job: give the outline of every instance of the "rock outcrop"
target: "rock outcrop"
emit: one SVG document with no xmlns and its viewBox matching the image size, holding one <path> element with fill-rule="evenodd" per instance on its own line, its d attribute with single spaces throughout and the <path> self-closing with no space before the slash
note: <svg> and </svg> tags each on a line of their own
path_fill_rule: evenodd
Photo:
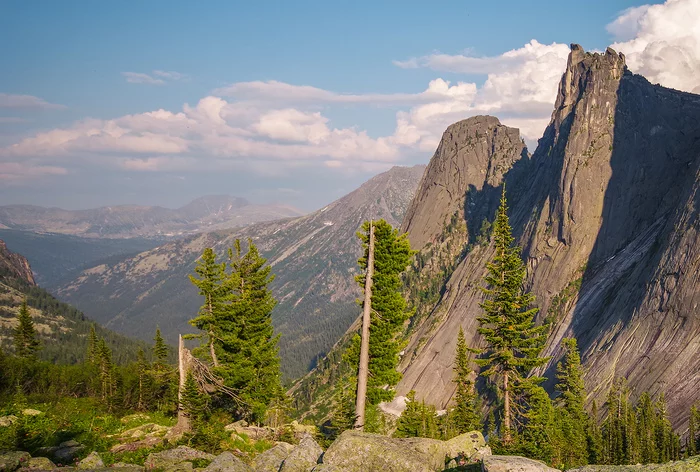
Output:
<svg viewBox="0 0 700 472">
<path fill-rule="evenodd" d="M 323 453 L 322 449 L 311 436 L 305 436 L 300 442 L 286 457 L 279 468 L 279 472 L 309 472 L 319 461 L 319 459 Z"/>
<path fill-rule="evenodd" d="M 4 241 L 0 239 L 0 278 L 5 277 L 17 278 L 30 285 L 35 285 L 34 277 L 31 269 L 29 263 L 26 258 L 18 254 L 9 251 Z"/>
<path fill-rule="evenodd" d="M 528 268 L 526 288 L 534 293 L 540 310 L 538 322 L 547 318 L 554 323 L 545 354 L 553 357 L 544 374 L 553 380 L 562 337 L 575 336 L 583 353 L 589 397 L 601 404 L 614 377 L 626 377 L 633 391 L 665 392 L 673 424 L 681 427 L 700 388 L 700 184 L 700 97 L 654 85 L 627 70 L 624 56 L 609 49 L 603 54 L 589 54 L 573 44 L 551 121 L 531 158 L 507 130 L 490 133 L 480 131 L 487 125 L 499 130 L 497 122 L 480 117 L 455 124 L 447 130 L 403 223 L 413 247 L 427 253 L 443 228 L 460 227 L 450 221 L 460 201 L 466 201 L 462 218 L 470 244 L 451 261 L 454 266 L 428 315 L 413 326 L 412 338 L 400 365 L 404 375 L 398 387 L 398 395 L 415 389 L 419 397 L 443 409 L 454 393 L 451 369 L 458 328 L 462 325 L 469 345 L 478 346 L 481 341 L 477 333 L 485 263 L 493 256 L 487 244 L 473 237 L 484 216 L 493 219 L 501 184 L 506 183 L 512 227 Z M 496 158 L 493 142 L 508 149 Z M 499 171 L 491 171 L 495 162 Z"/>
<path fill-rule="evenodd" d="M 483 472 L 559 472 L 558 469 L 551 468 L 542 462 L 518 456 L 497 456 L 493 455 L 484 458 L 482 462 L 482 468 Z"/>
<path fill-rule="evenodd" d="M 447 441 L 424 438 L 393 438 L 381 435 L 359 432 L 350 430 L 342 433 L 323 455 L 321 463 L 325 468 L 313 470 L 335 470 L 349 472 L 377 471 L 408 472 L 431 472 L 444 470 L 446 465 L 460 456 L 467 458 L 473 462 L 489 455 L 491 450 L 485 445 L 483 436 L 478 432 L 467 433 Z"/>
</svg>

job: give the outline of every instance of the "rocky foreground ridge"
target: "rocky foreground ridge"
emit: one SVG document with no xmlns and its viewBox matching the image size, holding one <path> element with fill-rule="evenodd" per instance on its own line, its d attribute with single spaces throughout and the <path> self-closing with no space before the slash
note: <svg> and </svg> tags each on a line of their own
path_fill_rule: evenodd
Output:
<svg viewBox="0 0 700 472">
<path fill-rule="evenodd" d="M 550 123 L 533 154 L 529 156 L 516 131 L 489 117 L 475 117 L 449 127 L 427 169 L 403 225 L 415 250 L 422 250 L 422 278 L 443 277 L 438 301 L 427 309 L 428 315 L 412 326 L 410 342 L 400 366 L 404 377 L 397 389 L 401 396 L 414 389 L 418 398 L 444 409 L 453 395 L 452 365 L 458 328 L 463 326 L 469 345 L 481 345 L 477 329 L 485 264 L 493 255 L 481 235 L 496 211 L 501 185 L 506 184 L 512 226 L 528 268 L 527 289 L 535 293 L 539 321 L 553 324 L 545 354 L 553 357 L 544 374 L 551 379 L 560 355 L 560 339 L 574 335 L 578 340 L 586 370 L 588 400 L 602 403 L 614 378 L 626 377 L 633 392 L 665 393 L 673 426 L 681 427 L 700 390 L 700 238 L 700 96 L 656 86 L 627 69 L 624 56 L 610 49 L 601 54 L 590 54 L 573 44 Z M 440 272 L 432 261 L 444 256 L 440 249 L 449 238 L 458 239 L 465 249 L 438 266 L 454 266 L 454 270 Z"/>
</svg>

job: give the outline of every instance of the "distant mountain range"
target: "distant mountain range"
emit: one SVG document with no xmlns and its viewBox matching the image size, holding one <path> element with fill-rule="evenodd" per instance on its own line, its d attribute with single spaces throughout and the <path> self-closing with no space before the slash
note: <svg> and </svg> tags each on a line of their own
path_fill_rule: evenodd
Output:
<svg viewBox="0 0 700 472">
<path fill-rule="evenodd" d="M 281 205 L 261 205 L 253 204 L 242 198 L 223 195 L 201 197 L 178 209 L 171 209 L 155 206 L 122 205 L 83 210 L 67 210 L 28 205 L 18 205 L 0 206 L 0 229 L 7 229 L 47 233 L 54 233 L 93 238 L 174 238 L 201 232 L 240 227 L 259 222 L 299 216 L 304 213 L 292 207 Z"/>
<path fill-rule="evenodd" d="M 205 247 L 212 247 L 222 256 L 237 238 L 251 238 L 269 261 L 275 277 L 272 287 L 274 295 L 279 302 L 273 313 L 273 322 L 277 332 L 281 334 L 280 345 L 283 372 L 288 379 L 304 375 L 323 356 L 348 328 L 359 314 L 355 301 L 361 292 L 354 279 L 361 250 L 359 241 L 355 234 L 364 220 L 383 218 L 396 227 L 400 225 L 426 166 L 394 168 L 373 178 L 351 193 L 321 209 L 303 217 L 255 224 L 241 229 L 210 232 L 177 240 L 130 257 L 117 259 L 91 267 L 57 289 L 59 297 L 78 307 L 107 327 L 131 336 L 148 338 L 157 325 L 171 342 L 179 333 L 192 331 L 187 321 L 195 315 L 201 303 L 196 289 L 189 281 L 187 275 L 193 273 L 195 262 Z"/>
</svg>

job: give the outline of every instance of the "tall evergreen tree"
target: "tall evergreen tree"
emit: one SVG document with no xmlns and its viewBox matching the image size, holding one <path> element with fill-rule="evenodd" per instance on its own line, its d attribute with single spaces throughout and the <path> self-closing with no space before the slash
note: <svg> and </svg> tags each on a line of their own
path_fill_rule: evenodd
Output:
<svg viewBox="0 0 700 472">
<path fill-rule="evenodd" d="M 229 290 L 227 282 L 230 278 L 226 276 L 225 269 L 226 263 L 216 263 L 216 255 L 212 248 L 205 248 L 195 268 L 195 272 L 199 277 L 189 276 L 190 281 L 199 289 L 199 294 L 204 297 L 204 302 L 199 311 L 198 316 L 190 320 L 190 324 L 204 332 L 206 337 L 206 344 L 209 356 L 214 366 L 218 367 L 219 363 L 215 345 L 215 340 L 219 339 L 221 334 L 217 332 L 217 326 L 221 323 L 224 307 Z"/>
<path fill-rule="evenodd" d="M 585 395 L 585 390 L 583 378 L 583 370 L 576 340 L 572 338 L 567 338 L 562 341 L 565 352 L 564 361 L 557 364 L 557 378 L 559 382 L 555 387 L 559 394 L 557 405 L 560 411 L 559 422 L 562 434 L 562 440 L 566 447 L 562 449 L 562 462 L 567 469 L 587 464 L 588 460 L 588 453 L 586 429 L 589 421 L 584 409 Z"/>
<path fill-rule="evenodd" d="M 90 327 L 90 331 L 88 337 L 88 344 L 87 359 L 88 363 L 95 364 L 97 360 L 98 354 L 97 349 L 99 340 L 95 329 L 95 324 L 93 323 Z"/>
<path fill-rule="evenodd" d="M 402 345 L 397 336 L 405 321 L 410 315 L 406 308 L 406 303 L 401 293 L 402 284 L 400 275 L 409 265 L 413 253 L 406 235 L 402 235 L 383 219 L 373 222 L 375 238 L 374 269 L 371 303 L 372 312 L 371 316 L 369 350 L 369 375 L 367 393 L 367 403 L 372 406 L 384 401 L 390 401 L 394 396 L 394 387 L 401 378 L 401 374 L 396 370 Z M 355 278 L 361 287 L 365 286 L 365 273 L 368 257 L 370 222 L 366 221 L 357 235 L 363 243 L 364 255 L 357 261 L 362 274 Z"/>
<path fill-rule="evenodd" d="M 154 368 L 157 370 L 163 370 L 166 366 L 168 354 L 168 348 L 162 336 L 159 328 L 157 328 L 155 333 L 153 350 L 154 362 Z"/>
<path fill-rule="evenodd" d="M 19 357 L 28 359 L 35 357 L 40 345 L 35 327 L 28 309 L 26 298 L 22 303 L 17 317 L 18 325 L 14 331 L 14 336 L 15 354 Z"/>
<path fill-rule="evenodd" d="M 480 401 L 474 383 L 471 378 L 472 372 L 469 366 L 469 349 L 467 346 L 462 328 L 460 325 L 457 341 L 455 360 L 453 369 L 455 373 L 454 381 L 456 385 L 455 404 L 454 408 L 451 413 L 451 419 L 457 433 L 459 434 L 482 429 L 480 410 Z"/>
<path fill-rule="evenodd" d="M 699 416 L 697 408 L 693 405 L 690 410 L 689 424 L 688 431 L 688 436 L 686 442 L 686 456 L 689 457 L 693 456 L 697 454 L 697 432 L 698 426 L 697 421 Z"/>
<path fill-rule="evenodd" d="M 603 463 L 603 443 L 602 432 L 598 423 L 598 410 L 597 403 L 594 399 L 592 403 L 591 415 L 587 423 L 587 437 L 588 459 L 588 464 L 599 464 Z"/>
<path fill-rule="evenodd" d="M 189 418 L 193 429 L 196 430 L 200 426 L 206 412 L 207 404 L 207 398 L 201 391 L 191 371 L 188 371 L 186 377 L 182 394 L 182 406 Z"/>
<path fill-rule="evenodd" d="M 606 403 L 607 407 L 607 416 L 603 425 L 604 447 L 604 459 L 607 464 L 620 465 L 628 463 L 627 439 L 628 429 L 629 390 L 624 379 L 618 379 L 613 384 L 609 392 Z"/>
<path fill-rule="evenodd" d="M 274 280 L 270 266 L 266 266 L 266 259 L 262 257 L 252 240 L 248 240 L 248 251 L 243 255 L 240 241 L 236 240 L 233 250 L 229 250 L 229 263 L 231 271 L 229 278 L 229 285 L 233 290 L 232 301 L 224 307 L 224 317 L 217 325 L 222 352 L 221 360 L 224 365 L 219 371 L 227 385 L 235 390 L 248 405 L 245 413 L 249 418 L 260 422 L 265 416 L 265 410 L 272 401 L 284 395 L 281 384 L 280 364 L 277 344 L 280 336 L 274 336 L 271 314 L 276 304 L 268 285 Z"/>
<path fill-rule="evenodd" d="M 114 365 L 112 358 L 112 351 L 107 345 L 104 339 L 100 338 L 97 345 L 98 367 L 98 374 L 100 382 L 100 386 L 101 398 L 104 400 L 110 400 L 114 393 L 115 387 Z"/>
<path fill-rule="evenodd" d="M 143 349 L 139 349 L 137 354 L 136 369 L 138 379 L 137 392 L 138 390 L 137 404 L 136 409 L 141 411 L 145 410 L 146 403 L 145 399 L 146 395 L 146 390 L 148 366 Z"/>
<path fill-rule="evenodd" d="M 545 364 L 548 359 L 539 356 L 546 338 L 547 326 L 536 326 L 533 321 L 538 308 L 529 308 L 534 300 L 534 296 L 524 291 L 523 284 L 526 273 L 524 264 L 520 257 L 520 248 L 514 245 L 514 240 L 507 213 L 506 195 L 504 186 L 492 233 L 495 254 L 493 260 L 487 264 L 488 275 L 484 279 L 488 287 L 483 289 L 488 298 L 480 305 L 485 315 L 477 319 L 481 324 L 480 331 L 488 345 L 483 358 L 476 360 L 484 369 L 480 374 L 491 379 L 496 383 L 503 398 L 503 429 L 501 434 L 505 443 L 510 442 L 516 409 L 512 401 L 512 388 L 522 382 L 533 368 Z M 535 385 L 544 379 L 534 378 L 528 379 L 528 385 Z"/>
<path fill-rule="evenodd" d="M 545 390 L 540 385 L 533 385 L 523 389 L 523 393 L 527 409 L 523 416 L 526 422 L 515 442 L 516 450 L 528 457 L 559 465 L 563 463 L 562 453 L 561 440 L 559 436 L 558 419 L 551 401 Z"/>
<path fill-rule="evenodd" d="M 636 407 L 636 417 L 640 451 L 640 462 L 645 464 L 656 462 L 658 458 L 658 453 L 656 445 L 655 430 L 654 426 L 656 421 L 654 407 L 651 397 L 647 392 L 643 392 L 638 399 Z"/>
</svg>

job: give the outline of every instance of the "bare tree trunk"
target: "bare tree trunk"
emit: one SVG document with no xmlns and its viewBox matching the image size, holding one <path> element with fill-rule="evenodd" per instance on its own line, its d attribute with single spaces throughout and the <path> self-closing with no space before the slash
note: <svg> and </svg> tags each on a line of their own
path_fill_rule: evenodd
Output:
<svg viewBox="0 0 700 472">
<path fill-rule="evenodd" d="M 169 437 L 180 436 L 184 433 L 190 431 L 191 427 L 189 416 L 183 407 L 182 400 L 182 395 L 183 393 L 190 362 L 189 357 L 190 355 L 189 350 L 185 348 L 182 336 L 181 334 L 179 337 L 178 361 L 179 375 L 178 400 L 178 416 L 177 423 L 171 430 L 168 435 Z"/>
<path fill-rule="evenodd" d="M 369 357 L 369 336 L 371 307 L 372 285 L 372 279 L 374 271 L 374 248 L 375 244 L 374 233 L 374 226 L 371 220 L 370 225 L 369 245 L 366 276 L 364 306 L 362 322 L 360 359 L 359 365 L 356 406 L 354 429 L 362 431 L 365 424 L 365 409 L 367 388 Z"/>
<path fill-rule="evenodd" d="M 510 442 L 511 436 L 511 420 L 509 383 L 509 378 L 507 370 L 504 374 L 504 433 L 503 438 L 505 443 Z"/>
</svg>

